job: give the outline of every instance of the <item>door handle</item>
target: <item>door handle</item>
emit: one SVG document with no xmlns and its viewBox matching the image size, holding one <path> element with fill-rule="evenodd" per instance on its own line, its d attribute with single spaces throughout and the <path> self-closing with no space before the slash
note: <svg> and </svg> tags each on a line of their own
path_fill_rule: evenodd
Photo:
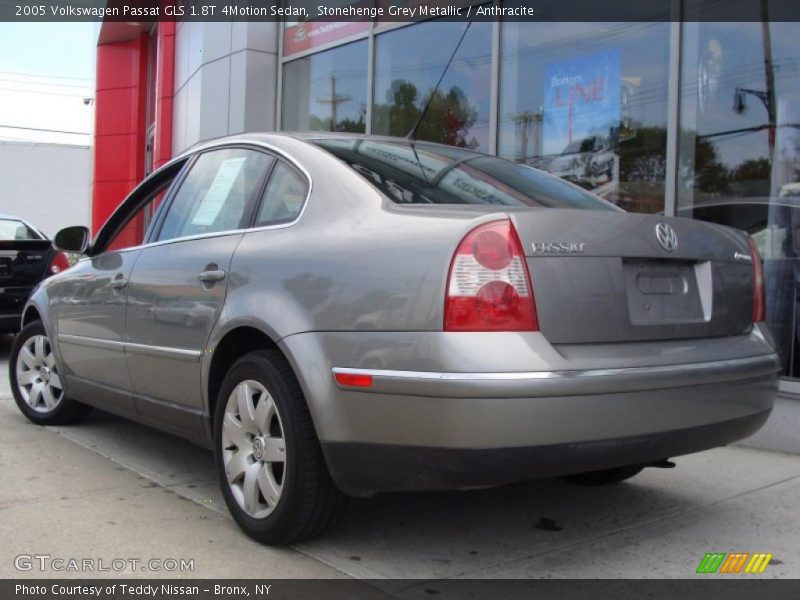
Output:
<svg viewBox="0 0 800 600">
<path fill-rule="evenodd" d="M 111 282 L 111 286 L 113 290 L 118 291 L 124 289 L 128 284 L 128 280 L 122 276 L 119 276 Z"/>
<path fill-rule="evenodd" d="M 221 270 L 210 270 L 201 272 L 199 276 L 200 281 L 204 283 L 215 283 L 223 280 L 226 275 L 225 271 Z"/>
</svg>

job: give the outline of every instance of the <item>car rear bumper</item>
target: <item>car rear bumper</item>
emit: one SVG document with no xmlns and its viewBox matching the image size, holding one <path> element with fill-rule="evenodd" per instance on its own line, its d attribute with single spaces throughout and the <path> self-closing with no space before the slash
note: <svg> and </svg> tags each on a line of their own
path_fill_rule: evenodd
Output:
<svg viewBox="0 0 800 600">
<path fill-rule="evenodd" d="M 0 316 L 0 334 L 5 333 L 9 333 L 19 331 L 22 317 L 22 314 L 14 314 L 2 313 Z"/>
<path fill-rule="evenodd" d="M 0 332 L 15 332 L 19 330 L 21 322 L 23 309 L 32 291 L 33 287 L 0 287 Z"/>
<path fill-rule="evenodd" d="M 485 372 L 477 373 L 381 370 L 333 367 L 333 374 L 363 374 L 372 378 L 372 384 L 368 391 L 358 386 L 338 385 L 341 390 L 366 391 L 372 393 L 443 398 L 522 397 L 560 396 L 634 391 L 708 384 L 741 379 L 743 374 L 752 377 L 775 374 L 779 367 L 777 354 L 684 364 L 580 370 L 515 372 Z"/>
<path fill-rule="evenodd" d="M 349 443 L 327 443 L 323 448 L 334 479 L 342 490 L 353 496 L 370 496 L 380 492 L 461 489 L 489 487 L 530 479 L 593 471 L 631 464 L 646 464 L 666 458 L 696 452 L 730 443 L 748 436 L 758 430 L 769 416 L 770 410 L 747 416 L 679 430 L 657 432 L 636 436 L 604 440 L 508 448 L 473 449 Z"/>
<path fill-rule="evenodd" d="M 303 334 L 282 340 L 288 357 L 304 356 L 302 364 L 294 360 L 332 475 L 343 490 L 358 496 L 384 491 L 462 488 L 503 484 L 520 480 L 644 463 L 727 444 L 753 433 L 766 419 L 775 401 L 780 363 L 769 341 L 756 329 L 748 336 L 684 342 L 560 347 L 549 346 L 534 334 L 476 338 L 443 334 Z M 372 377 L 371 387 L 355 387 L 336 383 L 335 373 L 361 373 Z M 403 370 L 363 367 L 369 360 L 408 368 Z M 497 369 L 499 365 L 531 365 L 520 370 Z"/>
</svg>

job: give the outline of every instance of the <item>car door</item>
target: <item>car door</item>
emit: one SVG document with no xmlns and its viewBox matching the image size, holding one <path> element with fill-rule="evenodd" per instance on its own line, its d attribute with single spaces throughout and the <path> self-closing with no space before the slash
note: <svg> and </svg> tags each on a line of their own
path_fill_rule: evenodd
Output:
<svg viewBox="0 0 800 600">
<path fill-rule="evenodd" d="M 133 413 L 132 385 L 127 366 L 124 347 L 124 338 L 127 286 L 134 264 L 139 256 L 148 225 L 172 182 L 183 166 L 183 161 L 168 167 L 145 182 L 127 198 L 98 234 L 88 257 L 79 261 L 60 282 L 50 288 L 50 294 L 56 308 L 59 352 L 71 395 L 115 412 Z"/>
<path fill-rule="evenodd" d="M 148 244 L 143 248 L 131 274 L 128 289 L 125 339 L 128 365 L 136 397 L 135 402 L 140 415 L 167 428 L 188 429 L 202 428 L 203 405 L 202 401 L 200 361 L 212 329 L 223 307 L 229 278 L 228 273 L 233 254 L 253 216 L 254 205 L 274 160 L 271 156 L 257 150 L 239 147 L 228 147 L 204 152 L 198 156 L 166 207 Z"/>
</svg>

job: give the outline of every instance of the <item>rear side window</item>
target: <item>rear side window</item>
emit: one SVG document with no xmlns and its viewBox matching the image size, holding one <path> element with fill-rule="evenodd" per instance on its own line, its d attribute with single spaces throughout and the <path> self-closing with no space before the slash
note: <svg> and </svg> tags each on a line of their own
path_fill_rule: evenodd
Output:
<svg viewBox="0 0 800 600">
<path fill-rule="evenodd" d="M 0 241 L 12 241 L 39 240 L 42 238 L 23 222 L 17 220 L 7 219 L 0 219 Z"/>
<path fill-rule="evenodd" d="M 575 186 L 538 170 L 503 159 L 463 149 L 420 142 L 391 142 L 346 138 L 325 138 L 311 141 L 340 159 L 377 187 L 394 202 L 402 204 L 458 204 L 568 208 L 616 211 L 620 209 L 602 199 Z"/>
<path fill-rule="evenodd" d="M 275 166 L 271 175 L 262 200 L 256 220 L 255 226 L 260 227 L 285 223 L 293 221 L 298 217 L 302 209 L 307 192 L 306 182 L 297 172 L 280 160 Z"/>
<path fill-rule="evenodd" d="M 157 239 L 161 241 L 190 236 L 207 234 L 246 228 L 256 195 L 260 189 L 267 171 L 273 159 L 264 153 L 240 148 L 230 148 L 206 152 L 199 156 L 179 188 L 169 206 Z"/>
</svg>

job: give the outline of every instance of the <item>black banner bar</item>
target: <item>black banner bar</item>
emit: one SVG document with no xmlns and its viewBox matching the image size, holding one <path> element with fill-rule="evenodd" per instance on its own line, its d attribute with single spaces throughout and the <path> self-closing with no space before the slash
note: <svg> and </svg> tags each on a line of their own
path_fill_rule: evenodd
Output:
<svg viewBox="0 0 800 600">
<path fill-rule="evenodd" d="M 797 598 L 800 587 L 798 581 L 745 578 L 723 579 L 715 575 L 698 575 L 695 579 L 683 580 L 364 580 L 222 580 L 200 579 L 150 580 L 0 580 L 0 597 L 4 600 L 163 600 L 177 598 L 189 600 L 278 600 L 309 599 L 340 600 L 380 600 L 389 598 L 418 599 L 512 599 L 517 598 L 568 599 L 663 600 L 683 600 L 717 598 L 728 600 Z"/>
<path fill-rule="evenodd" d="M 509 0 L 479 3 L 472 0 L 364 0 L 349 2 L 318 0 L 16 0 L 0 0 L 0 21 L 9 22 L 110 21 L 121 22 L 188 21 L 222 22 L 227 21 L 348 21 L 413 22 L 436 18 L 451 21 L 610 22 L 697 21 L 724 22 L 762 21 L 765 14 L 770 22 L 800 22 L 800 0 Z"/>
</svg>

